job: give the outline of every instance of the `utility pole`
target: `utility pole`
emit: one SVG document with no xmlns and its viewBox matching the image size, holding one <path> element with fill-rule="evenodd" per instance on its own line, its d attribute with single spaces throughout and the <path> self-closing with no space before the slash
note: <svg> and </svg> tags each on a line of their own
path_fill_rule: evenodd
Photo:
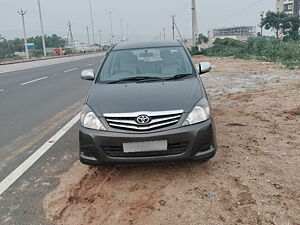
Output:
<svg viewBox="0 0 300 225">
<path fill-rule="evenodd" d="M 88 46 L 90 46 L 90 42 L 89 33 L 89 27 L 87 26 L 86 28 L 87 32 Z"/>
<path fill-rule="evenodd" d="M 93 47 L 95 52 L 96 52 L 95 41 L 95 37 L 94 26 L 93 17 L 92 8 L 92 4 L 91 0 L 89 0 L 90 8 L 91 22 L 92 28 L 93 42 Z"/>
<path fill-rule="evenodd" d="M 41 31 L 42 35 L 42 39 L 43 51 L 45 57 L 47 55 L 46 52 L 45 38 L 43 24 L 42 15 L 41 11 L 40 0 L 38 0 L 39 15 L 40 19 Z"/>
<path fill-rule="evenodd" d="M 196 37 L 198 33 L 197 28 L 197 21 L 196 8 L 196 4 L 195 0 L 192 0 L 192 8 L 191 6 L 192 14 L 192 43 L 194 47 L 196 43 Z"/>
<path fill-rule="evenodd" d="M 133 27 L 131 25 L 130 30 L 130 36 L 132 40 L 134 36 L 133 31 Z"/>
<path fill-rule="evenodd" d="M 123 19 L 120 19 L 121 35 L 121 44 L 123 41 Z"/>
<path fill-rule="evenodd" d="M 163 31 L 163 35 L 165 41 L 166 38 L 166 28 L 164 26 Z"/>
<path fill-rule="evenodd" d="M 72 25 L 70 21 L 69 21 L 67 25 L 68 27 L 67 42 L 68 45 L 69 43 L 72 47 L 74 53 L 76 49 L 77 48 L 75 48 L 73 36 L 72 29 Z"/>
<path fill-rule="evenodd" d="M 24 41 L 25 49 L 26 59 L 29 59 L 29 55 L 27 42 L 26 31 L 25 26 L 25 22 L 24 17 L 27 12 L 25 10 L 21 9 L 21 10 L 17 12 L 21 15 L 22 19 L 23 31 L 24 37 Z"/>
<path fill-rule="evenodd" d="M 264 12 L 261 12 L 260 17 L 261 15 L 261 22 L 260 26 L 261 30 L 261 38 L 263 35 L 263 23 L 262 25 L 264 17 Z"/>
<path fill-rule="evenodd" d="M 72 25 L 70 21 L 69 21 L 67 25 L 68 27 L 68 36 L 67 34 L 68 44 L 69 44 L 73 45 L 74 48 L 74 42 L 72 31 Z"/>
<path fill-rule="evenodd" d="M 99 46 L 101 46 L 102 38 L 102 33 L 100 29 L 99 31 Z"/>
<path fill-rule="evenodd" d="M 175 21 L 176 15 L 174 14 L 170 16 L 172 19 L 172 26 L 173 36 L 173 40 L 175 40 Z"/>
<path fill-rule="evenodd" d="M 113 32 L 112 17 L 112 15 L 113 11 L 108 11 L 110 22 L 111 36 L 111 43 L 113 43 L 113 36 L 114 38 Z"/>
<path fill-rule="evenodd" d="M 127 35 L 126 33 L 127 38 L 127 42 L 129 39 L 129 24 L 126 24 L 126 31 Z"/>
</svg>

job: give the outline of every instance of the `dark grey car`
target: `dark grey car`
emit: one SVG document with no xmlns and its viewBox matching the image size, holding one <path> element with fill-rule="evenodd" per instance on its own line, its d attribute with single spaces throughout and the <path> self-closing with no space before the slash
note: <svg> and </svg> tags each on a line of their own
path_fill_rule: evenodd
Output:
<svg viewBox="0 0 300 225">
<path fill-rule="evenodd" d="M 109 163 L 133 163 L 154 161 L 197 160 L 206 160 L 214 156 L 216 151 L 216 142 L 214 132 L 214 125 L 209 102 L 199 74 L 209 72 L 211 68 L 209 63 L 200 63 L 198 73 L 187 50 L 179 41 L 165 41 L 161 42 L 152 42 L 128 44 L 121 44 L 114 47 L 107 53 L 96 76 L 92 70 L 82 71 L 82 79 L 94 81 L 87 98 L 81 114 L 81 125 L 79 134 L 80 148 L 80 159 L 82 163 L 95 165 Z"/>
</svg>

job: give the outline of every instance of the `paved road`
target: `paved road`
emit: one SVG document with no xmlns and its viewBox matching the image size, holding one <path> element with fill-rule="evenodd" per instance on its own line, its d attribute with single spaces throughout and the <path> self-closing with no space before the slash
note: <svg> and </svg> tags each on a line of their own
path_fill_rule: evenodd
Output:
<svg viewBox="0 0 300 225">
<path fill-rule="evenodd" d="M 23 63 L 10 64 L 4 65 L 0 65 L 0 73 L 5 73 L 9 71 L 15 71 L 27 69 L 36 68 L 38 67 L 52 65 L 60 63 L 65 63 L 83 59 L 91 58 L 91 57 L 95 56 L 95 57 L 100 55 L 103 53 L 97 53 L 93 54 L 89 54 L 83 55 L 71 56 L 53 57 L 53 58 L 34 61 Z"/>
<path fill-rule="evenodd" d="M 18 70 L 23 67 L 18 66 L 17 71 L 6 72 L 0 73 L 0 182 L 5 178 L 21 164 L 46 141 L 79 112 L 83 101 L 89 89 L 91 83 L 80 80 L 80 71 L 83 69 L 98 69 L 102 56 L 99 55 L 90 57 L 78 58 L 61 63 L 57 60 L 56 64 L 43 62 L 43 66 L 37 67 L 36 62 L 32 69 L 27 63 L 23 70 Z M 56 152 L 51 150 L 51 158 L 47 155 L 41 159 L 22 176 L 5 192 L 0 197 L 0 224 L 46 224 L 42 213 L 41 200 L 46 190 L 51 189 L 55 182 L 44 185 L 31 187 L 29 184 L 38 180 L 43 176 L 43 169 L 48 166 L 53 167 L 51 171 L 55 170 L 58 174 L 67 169 L 70 164 L 75 160 L 78 151 L 77 140 L 77 132 L 76 128 L 72 128 L 72 133 L 68 141 L 61 140 L 63 144 L 71 143 L 74 146 L 63 152 Z M 62 162 L 56 158 L 69 156 L 73 156 L 68 165 L 68 157 Z M 34 206 L 28 209 L 28 205 Z M 26 193 L 27 190 L 30 194 Z"/>
</svg>

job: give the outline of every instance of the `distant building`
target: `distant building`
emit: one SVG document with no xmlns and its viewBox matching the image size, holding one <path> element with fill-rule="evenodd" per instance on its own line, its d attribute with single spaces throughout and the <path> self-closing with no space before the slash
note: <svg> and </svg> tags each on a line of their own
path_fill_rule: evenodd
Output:
<svg viewBox="0 0 300 225">
<path fill-rule="evenodd" d="M 217 38 L 223 39 L 228 38 L 244 41 L 251 37 L 255 37 L 256 35 L 256 26 L 235 26 L 233 27 L 228 27 L 213 29 L 208 32 L 208 36 L 210 40 L 214 40 Z"/>
<path fill-rule="evenodd" d="M 295 14 L 299 16 L 300 16 L 300 0 L 295 0 L 295 5 L 294 9 L 295 7 L 294 11 L 295 9 Z"/>
<path fill-rule="evenodd" d="M 276 0 L 276 6 L 277 12 L 283 12 L 290 15 L 300 15 L 300 0 Z"/>
</svg>

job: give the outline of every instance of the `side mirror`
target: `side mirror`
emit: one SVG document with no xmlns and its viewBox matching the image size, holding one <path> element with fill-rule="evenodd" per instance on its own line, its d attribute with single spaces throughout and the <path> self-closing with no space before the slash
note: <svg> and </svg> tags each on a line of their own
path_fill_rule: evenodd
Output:
<svg viewBox="0 0 300 225">
<path fill-rule="evenodd" d="M 89 80 L 93 81 L 95 78 L 94 70 L 93 69 L 89 69 L 87 70 L 83 70 L 81 73 L 81 79 L 85 80 Z"/>
<path fill-rule="evenodd" d="M 210 72 L 212 68 L 211 64 L 208 62 L 201 62 L 199 65 L 199 73 L 200 75 L 203 74 Z"/>
</svg>

